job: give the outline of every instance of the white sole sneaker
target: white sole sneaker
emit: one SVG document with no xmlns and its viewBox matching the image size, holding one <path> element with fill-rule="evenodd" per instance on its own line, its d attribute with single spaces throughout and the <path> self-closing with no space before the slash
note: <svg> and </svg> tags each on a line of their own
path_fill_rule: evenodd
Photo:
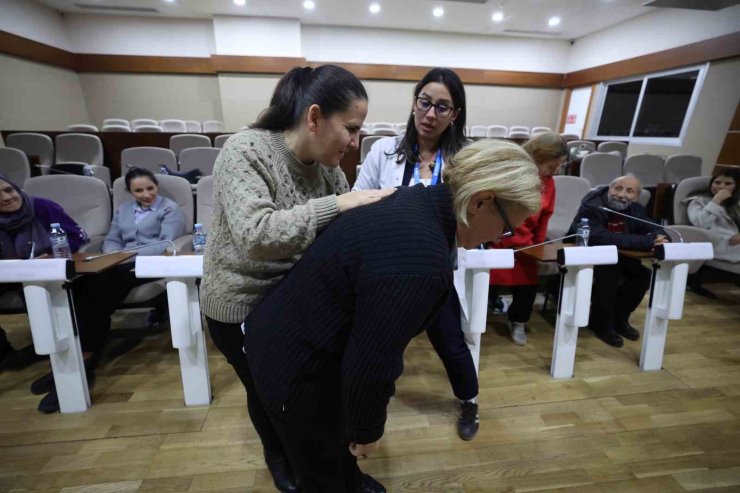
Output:
<svg viewBox="0 0 740 493">
<path fill-rule="evenodd" d="M 526 345 L 527 341 L 526 330 L 526 324 L 522 323 L 515 322 L 510 324 L 510 335 L 513 343 L 517 345 L 522 346 Z"/>
</svg>

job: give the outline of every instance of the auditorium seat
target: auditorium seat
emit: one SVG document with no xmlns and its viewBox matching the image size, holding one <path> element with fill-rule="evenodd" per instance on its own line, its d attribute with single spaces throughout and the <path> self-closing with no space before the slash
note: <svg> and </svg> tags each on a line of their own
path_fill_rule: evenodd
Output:
<svg viewBox="0 0 740 493">
<path fill-rule="evenodd" d="M 172 133 L 183 133 L 187 132 L 185 121 L 176 119 L 168 119 L 160 121 L 160 125 L 163 132 Z"/>
<path fill-rule="evenodd" d="M 580 176 L 588 180 L 592 188 L 610 184 L 616 178 L 622 176 L 622 161 L 621 157 L 611 154 L 602 152 L 595 152 L 585 156 L 581 162 L 580 172 Z"/>
<path fill-rule="evenodd" d="M 198 169 L 202 176 L 212 175 L 215 162 L 221 150 L 220 148 L 206 147 L 194 147 L 185 149 L 180 153 L 179 160 L 179 170 L 184 173 Z"/>
<path fill-rule="evenodd" d="M 213 147 L 218 148 L 223 148 L 224 145 L 228 138 L 232 136 L 234 134 L 221 134 L 223 135 L 219 135 L 214 138 L 214 143 Z"/>
<path fill-rule="evenodd" d="M 156 147 L 133 147 L 124 149 L 121 154 L 122 175 L 125 175 L 129 168 L 136 167 L 146 169 L 153 173 L 159 173 L 162 165 L 166 166 L 169 170 L 178 170 L 176 155 L 172 150 Z"/>
<path fill-rule="evenodd" d="M 0 147 L 0 173 L 4 174 L 11 182 L 22 188 L 31 175 L 31 168 L 27 157 L 25 153 L 18 149 L 9 147 Z"/>
<path fill-rule="evenodd" d="M 211 147 L 211 142 L 208 136 L 200 134 L 181 134 L 172 136 L 171 135 L 169 142 L 169 148 L 174 152 L 176 156 L 179 156 L 180 152 L 184 149 L 195 147 Z"/>
<path fill-rule="evenodd" d="M 48 136 L 40 133 L 24 132 L 10 134 L 6 139 L 6 146 L 22 150 L 26 155 L 37 159 L 37 164 L 41 169 L 43 175 L 47 172 L 49 167 L 54 163 L 54 145 L 52 139 Z"/>
<path fill-rule="evenodd" d="M 193 120 L 185 120 L 186 127 L 186 131 L 189 133 L 201 133 L 202 131 L 202 127 L 200 122 Z"/>
<path fill-rule="evenodd" d="M 508 134 L 508 127 L 501 125 L 488 125 L 486 132 L 486 136 L 494 138 L 506 138 Z"/>
<path fill-rule="evenodd" d="M 210 120 L 203 122 L 202 127 L 203 133 L 216 133 L 223 132 L 224 128 L 222 121 Z"/>
<path fill-rule="evenodd" d="M 164 131 L 161 126 L 157 125 L 140 125 L 136 127 L 132 130 L 136 133 L 163 133 Z"/>
<path fill-rule="evenodd" d="M 662 156 L 651 154 L 635 154 L 627 157 L 624 163 L 623 170 L 623 174 L 631 174 L 640 180 L 643 187 L 654 187 L 663 182 L 664 172 L 664 166 L 665 160 Z"/>
<path fill-rule="evenodd" d="M 97 133 L 98 129 L 96 126 L 88 124 L 73 124 L 68 126 L 68 131 L 75 132 L 80 132 Z"/>
<path fill-rule="evenodd" d="M 99 136 L 81 133 L 58 134 L 55 139 L 55 144 L 56 152 L 55 161 L 60 163 L 65 162 L 80 162 L 92 165 L 100 166 L 104 165 L 103 160 L 103 147 Z"/>
<path fill-rule="evenodd" d="M 698 156 L 688 155 L 674 155 L 667 158 L 665 162 L 665 168 L 664 183 L 681 183 L 684 179 L 700 176 L 702 171 L 702 158 Z"/>
</svg>

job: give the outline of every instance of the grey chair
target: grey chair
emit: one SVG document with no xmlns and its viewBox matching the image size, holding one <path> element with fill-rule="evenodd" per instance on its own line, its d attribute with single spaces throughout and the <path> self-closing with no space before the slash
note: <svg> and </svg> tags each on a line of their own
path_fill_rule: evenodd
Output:
<svg viewBox="0 0 740 493">
<path fill-rule="evenodd" d="M 107 119 L 104 119 L 102 125 L 103 127 L 112 125 L 121 126 L 125 126 L 131 128 L 131 125 L 129 121 L 124 119 L 116 118 L 111 118 Z"/>
<path fill-rule="evenodd" d="M 501 125 L 488 125 L 486 133 L 486 137 L 501 138 L 506 138 L 508 134 L 508 127 Z"/>
<path fill-rule="evenodd" d="M 626 174 L 630 173 L 640 180 L 643 187 L 653 187 L 663 182 L 664 172 L 664 166 L 665 160 L 662 156 L 651 154 L 638 154 L 630 156 L 625 160 L 622 173 Z"/>
<path fill-rule="evenodd" d="M 186 149 L 180 153 L 179 162 L 179 170 L 184 173 L 198 169 L 202 176 L 212 175 L 215 162 L 221 150 L 220 148 L 206 147 L 195 147 Z"/>
<path fill-rule="evenodd" d="M 528 136 L 530 133 L 530 128 L 526 126 L 514 125 L 516 126 L 511 126 L 509 129 L 509 135 L 513 132 L 517 132 L 526 133 Z"/>
<path fill-rule="evenodd" d="M 91 165 L 100 166 L 104 165 L 103 160 L 103 148 L 101 140 L 98 136 L 81 133 L 58 134 L 55 139 L 56 154 L 55 161 L 59 163 L 76 162 L 80 162 Z"/>
<path fill-rule="evenodd" d="M 49 175 L 67 175 L 88 176 L 96 178 L 104 182 L 109 189 L 111 186 L 111 181 L 110 168 L 103 166 L 97 166 L 74 162 L 72 163 L 57 163 L 49 169 Z"/>
<path fill-rule="evenodd" d="M 701 176 L 702 168 L 702 158 L 698 156 L 688 155 L 674 155 L 667 158 L 665 162 L 665 169 L 664 182 L 677 184 L 688 178 Z"/>
<path fill-rule="evenodd" d="M 103 126 L 101 132 L 106 132 L 131 133 L 132 131 L 130 127 L 129 126 L 121 125 L 115 125 L 111 124 L 109 125 L 105 125 Z"/>
<path fill-rule="evenodd" d="M 31 175 L 30 165 L 27 157 L 25 153 L 18 149 L 7 147 L 0 147 L 0 172 L 4 174 L 11 182 L 22 188 Z"/>
<path fill-rule="evenodd" d="M 487 133 L 488 127 L 483 125 L 473 125 L 470 129 L 470 137 L 479 137 L 477 138 L 486 137 Z"/>
<path fill-rule="evenodd" d="M 192 120 L 185 120 L 186 127 L 186 131 L 189 133 L 201 133 L 202 131 L 202 127 L 200 122 Z"/>
<path fill-rule="evenodd" d="M 98 252 L 110 228 L 111 218 L 111 206 L 109 189 L 102 181 L 96 178 L 85 176 L 59 175 L 50 175 L 31 178 L 26 183 L 25 191 L 30 195 L 45 198 L 59 204 L 71 218 L 75 220 L 87 233 L 91 241 L 83 247 L 81 251 Z"/>
<path fill-rule="evenodd" d="M 682 180 L 675 189 L 673 200 L 673 223 L 677 225 L 691 225 L 687 211 L 689 205 L 683 201 L 689 196 L 703 191 L 708 190 L 712 176 L 699 176 Z"/>
<path fill-rule="evenodd" d="M 608 142 L 603 142 L 598 145 L 597 151 L 607 153 L 614 151 L 618 151 L 621 155 L 623 160 L 626 159 L 628 150 L 628 144 L 623 142 L 613 141 L 606 141 Z"/>
<path fill-rule="evenodd" d="M 556 196 L 553 214 L 549 221 L 547 231 L 547 239 L 559 238 L 565 236 L 570 226 L 578 211 L 582 200 L 591 190 L 591 185 L 587 179 L 579 177 L 563 175 L 558 175 L 553 177 L 556 191 Z"/>
<path fill-rule="evenodd" d="M 592 188 L 595 188 L 604 185 L 608 185 L 613 180 L 622 175 L 622 159 L 618 156 L 601 152 L 597 152 L 586 155 L 582 160 L 580 170 L 580 176 L 588 180 Z"/>
<path fill-rule="evenodd" d="M 133 129 L 133 132 L 138 133 L 163 133 L 164 131 L 161 126 L 157 125 L 139 125 Z"/>
<path fill-rule="evenodd" d="M 203 133 L 216 133 L 223 132 L 224 128 L 223 121 L 210 120 L 202 122 L 202 129 Z"/>
<path fill-rule="evenodd" d="M 531 131 L 531 135 L 533 135 L 539 133 L 545 133 L 550 132 L 552 131 L 550 127 L 539 126 L 537 127 L 533 127 Z"/>
<path fill-rule="evenodd" d="M 590 153 L 596 151 L 596 144 L 593 142 L 585 140 L 580 140 L 577 139 L 566 142 L 566 148 L 570 156 L 570 154 L 572 149 L 577 149 L 583 153 Z"/>
<path fill-rule="evenodd" d="M 580 139 L 580 136 L 576 134 L 565 133 L 561 133 L 560 135 L 566 143 Z"/>
<path fill-rule="evenodd" d="M 213 209 L 213 178 L 210 174 L 209 176 L 203 176 L 198 182 L 197 186 L 196 215 L 197 217 L 196 222 L 202 224 L 204 230 L 207 234 L 210 230 L 211 221 Z"/>
<path fill-rule="evenodd" d="M 373 136 L 367 136 L 363 138 L 360 147 L 360 164 L 364 161 L 366 157 L 369 152 L 372 145 L 377 141 L 383 138 L 384 136 L 371 135 Z"/>
<path fill-rule="evenodd" d="M 146 169 L 153 173 L 159 173 L 162 165 L 172 170 L 178 170 L 176 155 L 172 150 L 156 147 L 134 147 L 125 149 L 121 153 L 122 174 L 125 175 L 128 168 L 135 167 Z"/>
<path fill-rule="evenodd" d="M 73 124 L 68 126 L 68 131 L 73 132 L 80 132 L 97 133 L 98 129 L 96 126 L 88 124 Z"/>
<path fill-rule="evenodd" d="M 150 126 L 148 125 L 158 126 L 159 124 L 157 120 L 151 119 L 135 119 L 131 121 L 131 126 L 132 130 L 133 130 L 140 126 L 145 125 Z"/>
<path fill-rule="evenodd" d="M 223 135 L 219 135 L 214 138 L 214 143 L 213 147 L 218 148 L 223 148 L 224 145 L 228 138 L 232 136 L 234 134 L 221 134 Z"/>
<path fill-rule="evenodd" d="M 6 139 L 6 146 L 21 150 L 28 156 L 35 156 L 38 160 L 38 165 L 41 169 L 43 174 L 47 173 L 49 168 L 54 162 L 54 145 L 52 140 L 49 136 L 38 133 L 28 133 L 22 132 L 9 135 Z"/>
<path fill-rule="evenodd" d="M 183 133 L 187 132 L 187 127 L 185 121 L 176 119 L 167 119 L 160 122 L 163 132 L 178 133 Z"/>
<path fill-rule="evenodd" d="M 640 196 L 638 198 L 637 202 L 645 208 L 648 204 L 651 198 L 652 194 L 650 191 L 643 188 L 640 192 Z"/>
<path fill-rule="evenodd" d="M 179 156 L 181 151 L 184 149 L 196 147 L 211 147 L 211 141 L 208 136 L 200 134 L 182 134 L 171 136 L 169 142 L 169 148 L 174 152 L 176 156 Z"/>
<path fill-rule="evenodd" d="M 514 139 L 525 140 L 530 138 L 530 134 L 528 132 L 520 131 L 512 131 L 510 130 L 508 135 L 507 138 L 512 139 Z"/>
</svg>

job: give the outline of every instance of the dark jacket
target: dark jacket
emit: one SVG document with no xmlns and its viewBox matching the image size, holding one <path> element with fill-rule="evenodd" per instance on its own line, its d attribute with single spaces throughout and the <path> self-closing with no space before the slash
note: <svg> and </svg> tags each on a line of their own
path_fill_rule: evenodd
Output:
<svg viewBox="0 0 740 493">
<path fill-rule="evenodd" d="M 427 186 L 401 187 L 392 195 L 377 203 L 351 210 L 330 224 L 287 275 L 257 306 L 245 321 L 245 350 L 260 399 L 268 410 L 277 413 L 287 409 L 300 413 L 301 409 L 292 408 L 292 398 L 317 388 L 341 400 L 347 440 L 362 444 L 374 442 L 383 435 L 388 401 L 395 391 L 395 381 L 403 372 L 403 353 L 411 339 L 426 328 L 435 317 L 452 288 L 454 241 L 456 225 L 449 188 L 445 185 Z"/>
<path fill-rule="evenodd" d="M 607 207 L 608 187 L 602 187 L 587 194 L 582 201 L 580 208 L 568 232 L 569 235 L 575 234 L 582 218 L 588 218 L 590 228 L 589 245 L 597 246 L 602 245 L 615 245 L 619 249 L 649 251 L 653 249 L 655 237 L 659 235 L 667 236 L 664 230 L 658 225 L 651 225 L 624 217 L 624 233 L 615 233 L 608 230 L 608 224 L 611 214 L 598 208 L 602 206 Z M 632 202 L 627 209 L 618 212 L 648 221 L 653 221 L 646 215 L 644 207 L 636 202 Z"/>
</svg>

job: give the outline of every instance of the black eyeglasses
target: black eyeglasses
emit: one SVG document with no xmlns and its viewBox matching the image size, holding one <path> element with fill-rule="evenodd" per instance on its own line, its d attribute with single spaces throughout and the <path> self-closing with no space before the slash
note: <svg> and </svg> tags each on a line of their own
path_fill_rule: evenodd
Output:
<svg viewBox="0 0 740 493">
<path fill-rule="evenodd" d="M 494 196 L 493 202 L 504 223 L 504 229 L 499 238 L 508 238 L 514 235 L 514 229 L 502 205 L 501 205 Z"/>
<path fill-rule="evenodd" d="M 422 97 L 417 97 L 415 103 L 416 109 L 424 113 L 428 112 L 430 108 L 434 107 L 436 115 L 440 117 L 445 117 L 449 116 L 454 108 L 448 104 L 442 103 L 433 103 L 429 99 Z"/>
</svg>

